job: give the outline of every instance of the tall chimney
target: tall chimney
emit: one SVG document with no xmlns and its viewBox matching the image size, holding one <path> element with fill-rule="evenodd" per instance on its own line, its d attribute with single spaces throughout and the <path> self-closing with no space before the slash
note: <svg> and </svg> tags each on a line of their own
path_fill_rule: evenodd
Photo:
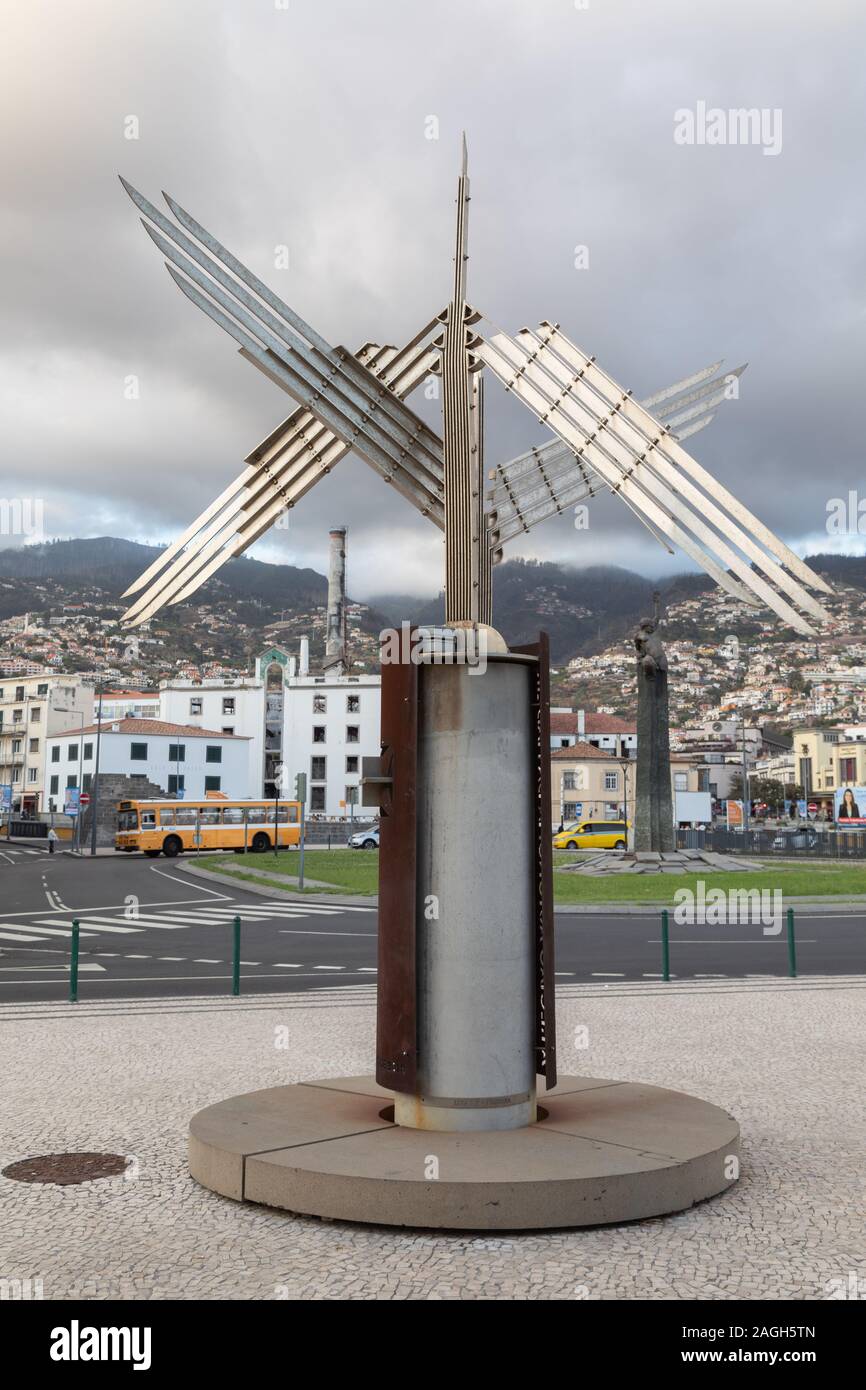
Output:
<svg viewBox="0 0 866 1390">
<path fill-rule="evenodd" d="M 345 574 L 346 560 L 347 528 L 341 527 L 330 530 L 328 596 L 324 668 L 328 672 L 339 676 L 345 673 L 347 650 Z"/>
<path fill-rule="evenodd" d="M 300 677 L 309 676 L 309 639 L 301 636 L 299 650 L 299 664 L 298 673 Z"/>
</svg>

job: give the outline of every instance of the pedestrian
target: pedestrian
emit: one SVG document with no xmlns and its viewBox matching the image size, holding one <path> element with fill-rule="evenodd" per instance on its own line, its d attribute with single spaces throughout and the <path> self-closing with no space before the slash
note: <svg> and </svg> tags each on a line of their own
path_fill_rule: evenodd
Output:
<svg viewBox="0 0 866 1390">
<path fill-rule="evenodd" d="M 53 827 L 49 827 L 47 838 L 48 840 L 48 850 L 49 854 L 53 854 L 55 849 L 55 844 L 58 840 L 58 837 Z"/>
</svg>

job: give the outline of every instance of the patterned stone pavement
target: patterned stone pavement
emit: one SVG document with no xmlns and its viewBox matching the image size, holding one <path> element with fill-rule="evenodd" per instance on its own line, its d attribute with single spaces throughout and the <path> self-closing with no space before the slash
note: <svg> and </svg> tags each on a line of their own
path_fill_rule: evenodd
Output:
<svg viewBox="0 0 866 1390">
<path fill-rule="evenodd" d="M 826 1299 L 853 1273 L 866 1296 L 863 1076 L 866 1047 L 866 979 L 569 986 L 560 992 L 558 1019 L 562 1068 L 686 1089 L 734 1112 L 743 1130 L 743 1167 L 739 1183 L 726 1194 L 677 1216 L 623 1226 L 541 1234 L 447 1235 L 331 1223 L 233 1203 L 197 1186 L 185 1171 L 186 1124 L 191 1112 L 239 1090 L 373 1070 L 373 993 L 365 988 L 283 996 L 61 1005 L 7 1005 L 2 1012 L 4 1122 L 0 1166 L 33 1155 L 76 1149 L 120 1152 L 132 1158 L 126 1174 L 75 1187 L 38 1186 L 0 1177 L 0 1279 L 41 1279 L 44 1298 L 201 1299 Z"/>
</svg>

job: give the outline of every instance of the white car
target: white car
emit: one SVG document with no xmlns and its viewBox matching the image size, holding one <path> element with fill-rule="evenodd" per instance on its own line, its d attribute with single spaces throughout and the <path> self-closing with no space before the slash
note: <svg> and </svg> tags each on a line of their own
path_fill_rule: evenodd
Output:
<svg viewBox="0 0 866 1390">
<path fill-rule="evenodd" d="M 348 842 L 349 847 L 359 849 L 377 849 L 379 846 L 379 826 L 373 826 L 357 833 L 351 836 Z"/>
</svg>

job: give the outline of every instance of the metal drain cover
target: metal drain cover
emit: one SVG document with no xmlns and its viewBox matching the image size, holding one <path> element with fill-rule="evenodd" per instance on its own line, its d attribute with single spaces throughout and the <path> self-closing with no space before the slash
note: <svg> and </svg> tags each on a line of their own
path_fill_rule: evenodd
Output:
<svg viewBox="0 0 866 1390">
<path fill-rule="evenodd" d="M 99 1152 L 65 1152 L 32 1157 L 13 1162 L 2 1170 L 2 1175 L 16 1181 L 62 1185 L 73 1185 L 119 1174 L 125 1170 L 129 1161 L 126 1156 Z"/>
</svg>

